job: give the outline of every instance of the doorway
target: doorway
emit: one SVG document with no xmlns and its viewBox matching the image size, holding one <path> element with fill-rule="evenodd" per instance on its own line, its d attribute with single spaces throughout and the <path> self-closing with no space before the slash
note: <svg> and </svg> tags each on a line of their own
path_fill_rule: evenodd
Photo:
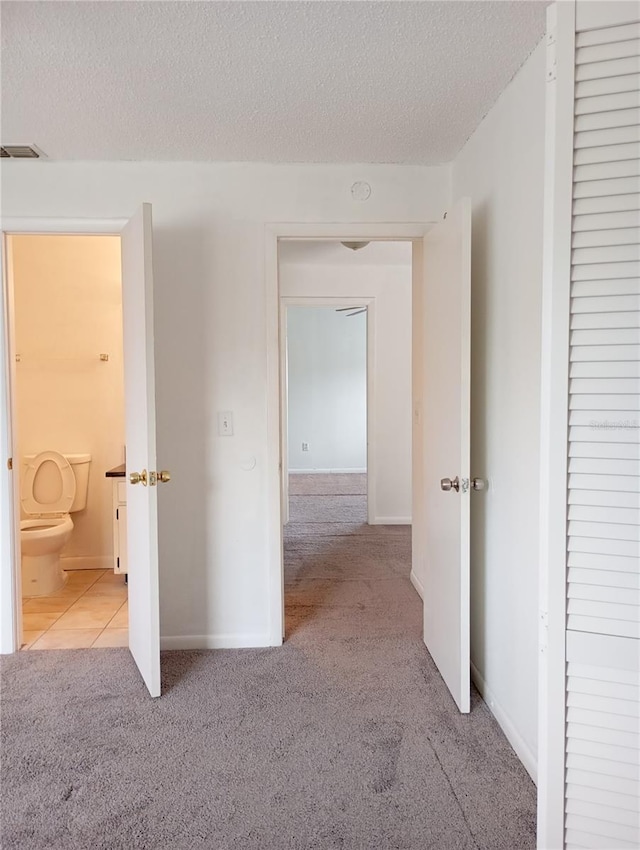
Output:
<svg viewBox="0 0 640 850">
<path fill-rule="evenodd" d="M 18 219 L 5 221 L 0 246 L 2 253 L 4 320 L 0 329 L 2 365 L 0 379 L 3 401 L 0 419 L 0 435 L 8 460 L 0 469 L 0 546 L 2 550 L 0 577 L 3 592 L 0 596 L 0 637 L 2 653 L 16 652 L 22 643 L 20 529 L 20 517 L 16 510 L 20 479 L 13 468 L 14 444 L 14 410 L 15 362 L 13 318 L 14 301 L 7 260 L 7 244 L 12 235 L 117 235 L 121 249 L 121 302 L 124 375 L 124 411 L 127 475 L 118 485 L 118 498 L 126 498 L 126 535 L 128 622 L 128 648 L 152 698 L 161 695 L 160 650 L 158 540 L 158 488 L 171 480 L 170 470 L 157 470 L 153 306 L 153 230 L 151 204 L 144 203 L 129 219 L 84 220 L 46 219 Z M 71 485 L 69 469 L 58 477 L 58 488 L 66 493 Z M 71 465 L 57 453 L 59 469 Z"/>
<path fill-rule="evenodd" d="M 11 376 L 10 403 L 12 418 L 13 505 L 16 570 L 21 627 L 18 647 L 33 650 L 128 646 L 128 609 L 126 539 L 126 497 L 124 493 L 125 431 L 121 252 L 120 235 L 67 234 L 15 234 L 6 236 L 7 262 L 8 344 Z"/>
<path fill-rule="evenodd" d="M 291 634 L 299 622 L 308 630 L 312 618 L 323 618 L 328 608 L 347 610 L 354 601 L 361 616 L 373 616 L 382 599 L 377 581 L 387 581 L 387 592 L 404 569 L 405 590 L 416 596 L 408 581 L 411 569 L 411 354 L 412 244 L 406 241 L 282 241 L 279 246 L 282 458 L 282 501 L 286 634 Z M 396 571 L 387 573 L 384 558 L 394 549 Z"/>
</svg>

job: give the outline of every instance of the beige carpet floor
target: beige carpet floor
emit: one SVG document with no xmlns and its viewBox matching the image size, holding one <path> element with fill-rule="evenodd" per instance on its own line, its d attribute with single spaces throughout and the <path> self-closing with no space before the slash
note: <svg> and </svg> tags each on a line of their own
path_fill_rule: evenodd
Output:
<svg viewBox="0 0 640 850">
<path fill-rule="evenodd" d="M 410 529 L 365 526 L 362 484 L 355 476 L 343 481 L 318 477 L 292 482 L 292 520 L 285 531 L 287 639 L 283 647 L 252 650 L 168 652 L 162 655 L 163 697 L 150 701 L 126 649 L 25 652 L 2 658 L 1 724 L 1 846 L 6 850 L 502 850 L 532 850 L 535 846 L 535 789 L 487 708 L 474 692 L 471 715 L 460 716 L 421 640 L 421 603 L 409 582 Z"/>
</svg>

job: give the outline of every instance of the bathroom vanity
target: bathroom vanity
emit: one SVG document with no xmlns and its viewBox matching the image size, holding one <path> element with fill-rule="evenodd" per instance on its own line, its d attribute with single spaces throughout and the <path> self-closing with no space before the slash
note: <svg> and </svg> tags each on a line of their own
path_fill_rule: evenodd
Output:
<svg viewBox="0 0 640 850">
<path fill-rule="evenodd" d="M 113 568 L 115 573 L 124 574 L 128 573 L 127 550 L 127 518 L 126 495 L 126 475 L 125 464 L 122 464 L 104 473 L 106 477 L 112 479 L 112 512 L 113 534 Z"/>
</svg>

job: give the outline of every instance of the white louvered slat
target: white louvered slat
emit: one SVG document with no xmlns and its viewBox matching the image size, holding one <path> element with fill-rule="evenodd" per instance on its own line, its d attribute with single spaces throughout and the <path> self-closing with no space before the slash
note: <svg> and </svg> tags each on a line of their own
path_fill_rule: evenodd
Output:
<svg viewBox="0 0 640 850">
<path fill-rule="evenodd" d="M 637 541 L 605 539 L 593 537 L 587 537 L 573 536 L 569 543 L 569 552 L 578 552 L 605 555 L 609 555 L 622 556 L 630 558 L 637 558 L 638 548 Z M 603 634 L 609 634 L 606 630 Z"/>
<path fill-rule="evenodd" d="M 574 200 L 582 199 L 636 194 L 640 186 L 640 178 L 634 177 L 616 177 L 609 179 L 596 179 L 584 180 L 574 183 Z M 594 131 L 578 135 L 585 136 L 595 136 L 599 134 L 625 134 L 630 137 L 620 141 L 637 141 L 640 136 L 640 128 L 633 127 L 613 130 Z M 594 141 L 593 147 L 604 144 L 616 144 L 615 140 L 608 141 L 603 139 L 602 141 Z"/>
<path fill-rule="evenodd" d="M 640 124 L 640 108 L 634 106 L 620 109 L 611 109 L 607 111 L 586 113 L 576 117 L 575 126 L 576 131 L 581 131 L 612 128 Z M 584 149 L 576 152 L 574 163 L 579 164 L 586 161 L 607 161 L 603 158 L 606 154 L 612 160 L 627 158 L 636 146 L 632 144 Z M 585 159 L 584 156 L 596 156 L 598 159 Z M 607 101 L 609 104 L 611 96 L 607 96 Z M 615 150 L 619 147 L 623 150 Z"/>
<path fill-rule="evenodd" d="M 640 138 L 640 127 L 637 125 L 630 126 L 577 132 L 575 136 L 575 146 L 576 150 L 584 148 L 597 147 L 611 145 L 615 145 L 638 142 Z M 632 187 L 634 186 L 626 187 L 621 183 L 622 194 L 627 194 L 638 190 Z M 585 197 L 590 195 L 578 195 L 573 197 Z M 616 194 L 615 190 L 605 194 Z"/>
<path fill-rule="evenodd" d="M 640 259 L 640 247 L 636 244 L 622 244 L 617 245 L 577 248 L 572 251 L 572 261 L 574 266 L 596 265 L 596 272 L 601 264 L 618 264 L 637 263 Z M 614 268 L 612 277 L 618 277 Z M 590 168 L 596 166 L 584 166 Z"/>
<path fill-rule="evenodd" d="M 637 74 L 640 70 L 640 59 L 636 56 L 632 56 L 619 59 L 614 59 L 607 61 L 586 63 L 581 65 L 577 65 L 576 69 L 575 78 L 577 82 L 631 74 Z"/>
<path fill-rule="evenodd" d="M 603 95 L 610 97 L 619 93 L 640 91 L 640 72 L 616 77 L 608 77 L 578 82 L 575 88 L 576 100 L 574 113 L 579 114 L 589 109 L 592 100 Z M 607 101 L 604 101 L 595 111 L 607 108 Z M 616 105 L 611 108 L 620 108 Z"/>
<path fill-rule="evenodd" d="M 640 576 L 635 572 L 625 572 L 609 571 L 602 569 L 586 569 L 575 567 L 569 568 L 569 581 L 581 585 L 595 585 L 599 592 L 598 584 L 605 588 L 611 587 L 624 588 L 628 588 L 636 591 L 640 591 Z"/>
<path fill-rule="evenodd" d="M 636 378 L 640 375 L 640 363 L 621 359 L 613 359 L 600 362 L 592 360 L 584 361 L 579 361 L 572 357 L 572 365 L 570 371 L 570 376 L 577 378 L 586 378 L 591 376 L 597 378 L 609 377 Z"/>
<path fill-rule="evenodd" d="M 628 395 L 614 394 L 605 396 L 601 395 L 580 394 L 582 395 L 570 397 L 570 410 L 586 409 L 593 410 L 611 410 L 626 411 L 628 410 L 636 412 L 640 409 L 640 395 L 626 394 Z"/>
<path fill-rule="evenodd" d="M 633 810 L 629 810 L 621 809 L 617 806 L 607 806 L 600 802 L 596 803 L 592 801 L 584 801 L 580 799 L 570 798 L 567 803 L 566 810 L 568 814 L 572 814 L 585 816 L 617 823 L 628 826 L 636 826 L 638 822 L 638 813 Z"/>
<path fill-rule="evenodd" d="M 618 792 L 613 792 L 583 784 L 579 784 L 572 782 L 568 782 L 568 792 L 567 796 L 572 800 L 596 803 L 600 805 L 610 805 L 616 808 L 625 811 L 636 812 L 640 811 L 640 800 L 631 795 L 625 795 Z"/>
<path fill-rule="evenodd" d="M 637 577 L 640 576 L 640 556 L 632 557 L 620 557 L 611 555 L 607 556 L 591 554 L 582 552 L 572 551 L 568 557 L 568 564 L 571 569 L 572 567 L 594 570 L 598 569 L 619 572 L 629 573 Z"/>
<path fill-rule="evenodd" d="M 631 474 L 635 474 L 637 467 L 638 458 L 640 458 L 640 446 L 637 444 L 605 444 L 589 441 L 588 442 L 572 443 L 569 448 L 569 456 L 570 460 L 576 458 L 611 459 L 622 459 L 636 462 L 631 470 Z M 592 417 L 595 412 L 582 410 L 575 410 L 570 413 L 570 417 L 578 413 L 586 413 Z M 571 503 L 571 494 L 568 502 Z M 598 420 L 594 418 L 594 422 Z"/>
<path fill-rule="evenodd" d="M 636 526 L 640 525 L 640 520 L 639 511 L 635 508 L 622 508 L 616 507 L 606 508 L 599 506 L 571 505 L 569 508 L 569 519 L 584 522 L 626 524 Z M 612 463 L 612 461 L 605 461 L 606 465 Z"/>
<path fill-rule="evenodd" d="M 630 91 L 626 90 L 613 94 L 604 94 L 581 98 L 576 101 L 576 115 L 589 115 L 594 112 L 612 112 L 621 109 L 634 109 L 638 104 L 637 89 Z M 588 76 L 592 68 L 584 68 L 579 83 L 583 80 L 590 80 L 595 78 Z M 576 148 L 584 147 L 583 140 L 578 137 L 575 142 Z M 616 144 L 615 140 L 610 142 L 598 142 L 602 145 Z M 618 141 L 631 142 L 632 138 L 625 138 Z M 638 72 L 637 66 L 635 72 L 631 69 L 626 73 L 630 74 Z M 623 59 L 622 63 L 628 61 Z"/>
<path fill-rule="evenodd" d="M 640 224 L 636 227 L 631 227 L 618 229 L 614 229 L 589 231 L 581 231 L 574 234 L 572 242 L 573 248 L 596 247 L 619 245 L 627 245 L 638 244 L 640 232 Z"/>
<path fill-rule="evenodd" d="M 575 200 L 573 210 L 575 216 L 579 217 L 584 215 L 588 215 L 602 213 L 617 213 L 629 211 L 637 211 L 640 207 L 640 198 L 635 193 L 627 193 L 623 192 L 616 194 L 608 195 L 601 197 L 584 197 Z"/>
<path fill-rule="evenodd" d="M 631 211 L 612 213 L 604 213 L 589 215 L 578 215 L 574 216 L 573 230 L 574 234 L 581 231 L 587 231 L 594 230 L 602 232 L 611 229 L 629 228 L 630 227 L 636 228 L 640 226 L 640 211 Z"/>
<path fill-rule="evenodd" d="M 620 279 L 598 280 L 586 280 L 574 281 L 571 287 L 571 298 L 594 297 L 610 297 L 622 295 L 628 295 L 635 296 L 640 295 L 640 281 L 633 278 L 618 278 Z M 600 302 L 601 306 L 605 306 L 605 302 Z M 605 311 L 600 311 L 601 314 Z M 578 307 L 581 305 L 574 305 Z"/>
<path fill-rule="evenodd" d="M 630 23 L 621 25 L 608 27 L 605 29 L 585 30 L 576 34 L 576 48 L 580 48 L 595 45 L 606 44 L 640 38 L 640 23 Z"/>
<path fill-rule="evenodd" d="M 571 316 L 570 325 L 573 332 L 571 341 L 571 345 L 626 344 L 636 344 L 640 327 L 640 311 L 624 311 L 622 312 L 611 312 L 589 315 L 575 313 Z M 610 334 L 609 331 L 616 331 Z M 574 338 L 578 336 L 578 341 Z"/>
<path fill-rule="evenodd" d="M 635 57 L 639 55 L 639 42 L 636 38 L 626 40 L 579 47 L 576 52 L 576 64 L 580 65 L 590 63 L 621 58 Z"/>
<path fill-rule="evenodd" d="M 629 361 L 640 359 L 640 344 L 636 345 L 626 345 L 625 344 L 608 346 L 604 345 L 596 346 L 582 345 L 574 346 L 571 353 L 571 361 L 576 363 L 581 362 L 591 362 L 594 364 L 599 361 Z"/>
<path fill-rule="evenodd" d="M 575 170 L 575 181 L 597 181 L 615 178 L 637 177 L 640 172 L 638 160 L 633 158 L 622 158 L 608 161 L 598 161 L 590 163 L 576 165 Z M 601 150 L 601 148 L 588 148 L 584 150 L 590 151 Z"/>
<path fill-rule="evenodd" d="M 617 507 L 632 508 L 635 510 L 640 510 L 640 506 L 638 503 L 638 494 L 633 491 L 629 491 L 623 492 L 619 491 L 589 490 L 582 490 L 574 488 L 571 492 L 569 498 L 569 505 L 578 504 L 587 506 L 592 505 L 603 507 Z M 634 462 L 636 469 L 638 464 L 637 457 Z M 574 462 L 574 458 L 570 458 L 570 463 Z"/>
<path fill-rule="evenodd" d="M 614 846 L 610 837 L 592 833 L 591 831 L 584 832 L 573 828 L 567 828 L 565 837 L 567 850 L 638 850 L 638 846 L 633 842 L 625 842 L 618 839 Z M 591 826 L 587 823 L 586 827 L 589 831 Z"/>
</svg>

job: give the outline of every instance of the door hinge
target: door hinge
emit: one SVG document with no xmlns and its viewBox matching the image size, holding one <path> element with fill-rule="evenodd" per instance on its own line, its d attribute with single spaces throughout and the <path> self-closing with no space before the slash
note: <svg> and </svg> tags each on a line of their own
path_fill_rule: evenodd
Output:
<svg viewBox="0 0 640 850">
<path fill-rule="evenodd" d="M 546 79 L 548 83 L 557 79 L 557 64 L 556 41 L 556 35 L 555 30 L 551 30 L 547 35 L 546 40 Z"/>
<path fill-rule="evenodd" d="M 547 653 L 548 645 L 548 630 L 549 626 L 548 613 L 547 611 L 540 611 L 539 616 L 539 649 L 541 654 Z"/>
</svg>

